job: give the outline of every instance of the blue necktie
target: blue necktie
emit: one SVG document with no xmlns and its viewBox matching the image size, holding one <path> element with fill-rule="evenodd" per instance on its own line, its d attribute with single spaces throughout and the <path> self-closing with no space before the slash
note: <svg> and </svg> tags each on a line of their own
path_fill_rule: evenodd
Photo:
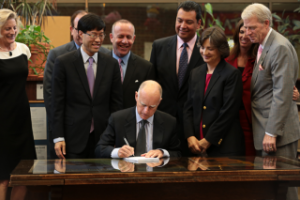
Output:
<svg viewBox="0 0 300 200">
<path fill-rule="evenodd" d="M 187 43 L 185 43 L 183 44 L 183 48 L 180 58 L 179 63 L 178 78 L 179 88 L 181 88 L 185 75 L 187 69 L 188 63 L 188 56 L 187 52 L 186 47 L 188 47 Z"/>
</svg>

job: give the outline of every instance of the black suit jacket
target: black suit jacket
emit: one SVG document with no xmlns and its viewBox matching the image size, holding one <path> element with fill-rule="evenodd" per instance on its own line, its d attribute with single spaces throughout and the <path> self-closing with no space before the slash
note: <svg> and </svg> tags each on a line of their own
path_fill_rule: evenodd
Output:
<svg viewBox="0 0 300 200">
<path fill-rule="evenodd" d="M 118 148 L 125 145 L 124 136 L 128 141 L 130 145 L 135 148 L 136 146 L 136 107 L 131 108 L 125 109 L 114 113 L 110 116 L 108 125 L 105 131 L 102 135 L 97 145 L 95 152 L 96 157 L 105 158 L 110 158 L 112 152 L 114 148 Z M 153 140 L 153 149 L 161 148 L 168 150 L 171 157 L 175 157 L 180 156 L 180 143 L 177 136 L 175 132 L 176 126 L 176 122 L 175 118 L 165 113 L 158 111 L 156 111 L 154 115 Z"/>
<path fill-rule="evenodd" d="M 44 71 L 44 77 L 43 82 L 44 88 L 43 86 L 44 96 L 44 100 L 47 113 L 47 115 L 49 130 L 52 131 L 52 126 L 51 111 L 52 113 L 51 105 L 52 101 L 51 99 L 52 93 L 51 84 L 52 74 L 54 66 L 55 61 L 57 57 L 69 52 L 77 50 L 74 41 L 71 41 L 71 42 L 55 48 L 51 50 L 50 51 L 48 55 L 47 60 Z M 109 50 L 102 47 L 101 47 L 99 51 L 100 52 L 105 53 L 109 52 Z M 52 137 L 51 140 L 53 139 Z"/>
<path fill-rule="evenodd" d="M 146 60 L 131 52 L 129 58 L 124 80 L 122 85 L 123 91 L 123 109 L 127 108 L 132 107 L 136 105 L 135 96 L 135 92 L 139 90 L 138 89 L 141 83 L 147 80 L 155 80 L 155 72 L 151 62 Z M 108 55 L 112 56 L 112 52 L 109 52 Z"/>
<path fill-rule="evenodd" d="M 163 91 L 163 97 L 158 109 L 165 112 L 170 114 L 177 118 L 181 123 L 182 119 L 183 107 L 185 102 L 187 98 L 188 86 L 188 80 L 190 72 L 192 69 L 204 63 L 196 43 L 193 50 L 184 79 L 182 86 L 179 89 L 178 82 L 178 77 L 176 73 L 176 61 L 177 35 L 176 35 L 165 38 L 159 39 L 154 41 L 152 48 L 151 56 L 150 61 L 152 63 L 156 73 L 156 80 L 161 84 Z"/>
<path fill-rule="evenodd" d="M 121 109 L 122 107 L 122 89 L 118 64 L 116 60 L 102 53 L 98 53 L 98 63 L 93 95 L 93 99 L 91 96 L 82 57 L 80 49 L 76 50 L 58 57 L 55 62 L 55 64 L 52 79 L 52 94 L 53 124 L 53 138 L 64 137 L 66 142 L 66 148 L 67 152 L 76 153 L 82 152 L 88 141 L 92 118 L 94 119 L 94 125 L 95 141 L 99 140 L 100 136 L 107 126 L 107 121 L 111 113 Z"/>
<path fill-rule="evenodd" d="M 215 69 L 208 86 L 206 93 L 204 95 L 205 84 L 207 69 L 207 65 L 205 64 L 191 71 L 189 83 L 189 87 L 188 98 L 184 107 L 184 130 L 186 138 L 194 135 L 199 141 L 200 137 L 200 127 L 201 115 L 203 120 L 202 122 L 205 127 L 203 131 L 204 138 L 213 145 L 207 151 L 208 155 L 216 155 L 220 156 L 225 155 L 244 155 L 244 139 L 239 120 L 239 109 L 242 102 L 242 84 L 241 73 L 235 68 L 222 59 Z"/>
</svg>

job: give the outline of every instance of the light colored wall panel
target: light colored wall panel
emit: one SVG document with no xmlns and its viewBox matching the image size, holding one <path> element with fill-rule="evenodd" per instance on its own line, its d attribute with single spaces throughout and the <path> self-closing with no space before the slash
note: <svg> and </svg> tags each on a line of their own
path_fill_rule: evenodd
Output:
<svg viewBox="0 0 300 200">
<path fill-rule="evenodd" d="M 46 24 L 45 23 L 45 28 L 43 28 L 45 35 L 50 38 L 51 42 L 51 44 L 55 47 L 57 47 L 67 43 L 70 42 L 70 16 L 55 16 L 51 17 L 48 17 L 48 20 Z"/>
</svg>

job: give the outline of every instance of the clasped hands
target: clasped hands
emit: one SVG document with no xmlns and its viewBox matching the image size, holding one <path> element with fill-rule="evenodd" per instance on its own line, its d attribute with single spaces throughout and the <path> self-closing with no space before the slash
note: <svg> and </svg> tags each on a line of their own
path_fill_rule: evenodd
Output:
<svg viewBox="0 0 300 200">
<path fill-rule="evenodd" d="M 119 158 L 126 158 L 132 156 L 130 155 L 134 155 L 134 148 L 127 145 L 124 145 L 119 149 L 118 154 Z M 163 152 L 161 150 L 157 149 L 155 150 L 151 150 L 148 152 L 141 155 L 137 155 L 135 156 L 140 156 L 148 158 L 153 158 L 157 157 L 158 158 L 162 158 L 163 156 Z"/>
<path fill-rule="evenodd" d="M 205 153 L 208 148 L 209 148 L 211 144 L 204 138 L 200 140 L 199 140 L 194 136 L 192 136 L 187 139 L 189 149 L 190 149 L 192 153 L 197 154 Z"/>
</svg>

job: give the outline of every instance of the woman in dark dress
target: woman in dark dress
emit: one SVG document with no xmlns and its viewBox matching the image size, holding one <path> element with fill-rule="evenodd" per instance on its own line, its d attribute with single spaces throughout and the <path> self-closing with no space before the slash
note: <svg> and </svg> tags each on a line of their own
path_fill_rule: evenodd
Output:
<svg viewBox="0 0 300 200">
<path fill-rule="evenodd" d="M 36 159 L 30 112 L 30 108 L 25 89 L 26 80 L 28 73 L 28 60 L 31 55 L 27 46 L 23 44 L 15 42 L 15 38 L 17 34 L 19 22 L 16 13 L 7 9 L 0 9 L 0 27 L 1 31 L 0 44 L 0 200 L 5 199 L 8 184 L 11 172 L 22 159 Z M 13 188 L 11 196 L 11 199 L 24 199 L 26 192 L 26 186 L 18 186 Z"/>
<path fill-rule="evenodd" d="M 254 147 L 252 127 L 251 106 L 251 96 L 250 87 L 253 69 L 257 53 L 258 48 L 258 44 L 255 44 L 251 42 L 249 37 L 246 34 L 245 29 L 243 26 L 243 22 L 241 19 L 237 25 L 235 33 L 233 37 L 234 41 L 234 46 L 231 51 L 229 57 L 225 59 L 228 63 L 241 71 L 243 84 L 243 98 L 242 105 L 239 111 L 240 118 L 240 122 L 244 133 L 245 141 L 245 156 L 255 156 L 256 152 Z"/>
<path fill-rule="evenodd" d="M 235 156 L 244 155 L 244 138 L 242 129 L 239 120 L 239 110 L 242 100 L 242 84 L 241 73 L 235 68 L 229 64 L 224 60 L 229 54 L 229 46 L 224 31 L 217 27 L 212 27 L 207 29 L 201 34 L 200 43 L 200 52 L 203 58 L 206 63 L 192 70 L 190 75 L 188 97 L 184 107 L 184 130 L 191 152 L 195 154 L 206 154 L 209 156 Z"/>
</svg>

